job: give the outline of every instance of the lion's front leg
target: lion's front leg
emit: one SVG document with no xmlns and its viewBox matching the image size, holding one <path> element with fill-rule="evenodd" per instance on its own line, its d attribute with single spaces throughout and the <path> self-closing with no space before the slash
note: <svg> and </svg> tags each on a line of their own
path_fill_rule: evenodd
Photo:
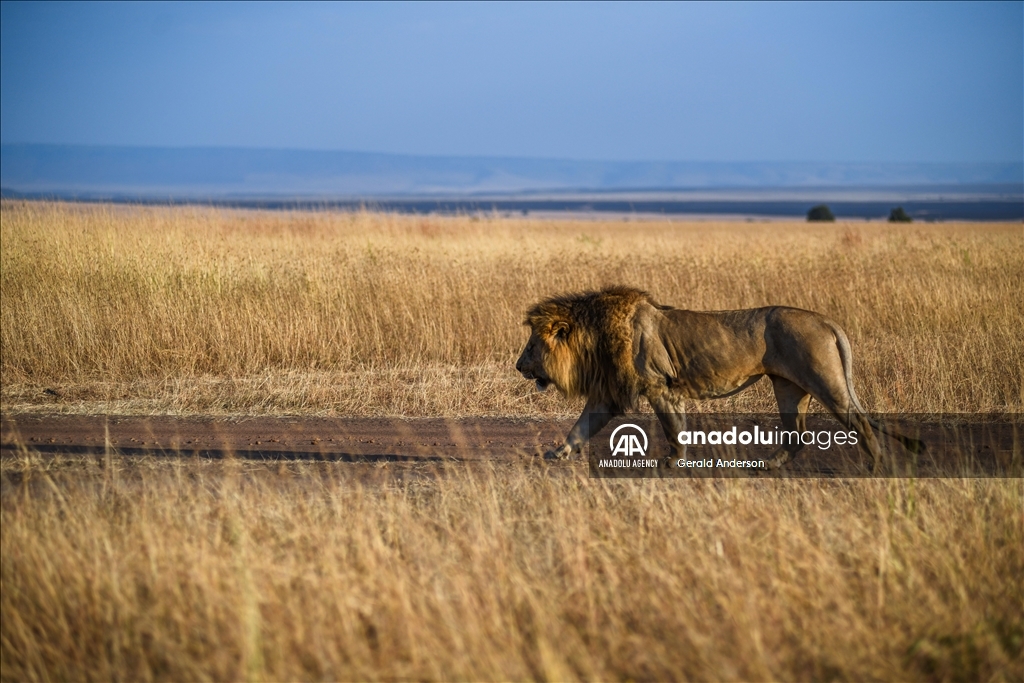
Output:
<svg viewBox="0 0 1024 683">
<path fill-rule="evenodd" d="M 686 429 L 686 422 L 685 407 L 682 399 L 672 395 L 665 389 L 649 393 L 647 397 L 658 418 L 670 446 L 670 454 L 663 459 L 664 466 L 670 468 L 681 458 L 685 459 L 686 447 L 680 444 L 678 437 L 680 433 Z"/>
<path fill-rule="evenodd" d="M 621 413 L 602 403 L 588 401 L 580 416 L 568 434 L 564 444 L 544 453 L 544 459 L 566 459 L 579 452 L 589 439 L 606 426 L 612 418 Z"/>
</svg>

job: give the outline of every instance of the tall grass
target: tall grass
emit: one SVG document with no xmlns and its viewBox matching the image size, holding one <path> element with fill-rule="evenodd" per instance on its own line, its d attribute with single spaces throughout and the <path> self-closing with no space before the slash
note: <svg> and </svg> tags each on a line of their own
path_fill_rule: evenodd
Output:
<svg viewBox="0 0 1024 683">
<path fill-rule="evenodd" d="M 154 460 L 39 461 L 29 454 L 3 463 L 0 550 L 0 677 L 4 680 L 574 680 L 1020 680 L 1024 673 L 1024 525 L 1021 480 L 685 481 L 589 480 L 584 469 L 486 465 L 392 475 L 389 468 L 302 464 L 281 465 Z"/>
<path fill-rule="evenodd" d="M 545 414 L 567 410 L 557 399 L 535 398 L 511 366 L 526 336 L 521 321 L 528 304 L 554 293 L 621 283 L 647 288 L 662 302 L 700 310 L 783 304 L 818 310 L 840 322 L 853 340 L 858 390 L 871 409 L 909 411 L 1019 410 L 1024 402 L 1024 362 L 1020 348 L 1020 301 L 1024 294 L 1024 244 L 1020 225 L 929 225 L 675 222 L 547 221 L 514 218 L 418 217 L 362 213 L 233 211 L 201 208 L 155 208 L 4 202 L 0 208 L 0 336 L 4 408 L 136 412 L 339 412 L 349 414 Z M 765 388 L 733 401 L 732 409 L 771 409 L 770 392 Z"/>
<path fill-rule="evenodd" d="M 1024 677 L 1024 490 L 1020 480 L 688 481 L 589 480 L 580 464 L 549 467 L 523 462 L 411 467 L 52 457 L 23 452 L 0 459 L 0 680 L 755 679 L 1019 680 Z M 547 221 L 490 217 L 423 218 L 364 213 L 266 212 L 5 202 L 0 205 L 0 376 L 4 417 L 22 411 L 452 415 L 555 415 L 575 407 L 531 388 L 511 367 L 526 336 L 520 321 L 528 304 L 551 293 L 622 283 L 644 287 L 664 302 L 702 310 L 785 303 L 821 311 L 843 324 L 854 344 L 856 387 L 870 409 L 908 411 L 1020 411 L 1024 402 L 1020 301 L 1024 292 L 1024 235 L 1020 225 L 929 225 Z M 737 410 L 771 410 L 770 390 L 762 386 L 716 406 Z"/>
</svg>

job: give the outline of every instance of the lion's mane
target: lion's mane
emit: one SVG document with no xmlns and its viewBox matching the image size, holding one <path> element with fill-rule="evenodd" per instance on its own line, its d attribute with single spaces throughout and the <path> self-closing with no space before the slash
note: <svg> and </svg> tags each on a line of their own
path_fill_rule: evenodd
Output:
<svg viewBox="0 0 1024 683">
<path fill-rule="evenodd" d="M 525 322 L 537 334 L 548 341 L 548 349 L 544 359 L 545 370 L 557 388 L 568 397 L 581 396 L 621 410 L 634 409 L 642 389 L 642 381 L 633 364 L 634 315 L 638 305 L 644 302 L 656 305 L 646 291 L 617 285 L 601 290 L 555 296 L 537 304 L 528 311 Z M 568 331 L 563 343 L 551 343 L 554 331 L 565 325 Z"/>
</svg>

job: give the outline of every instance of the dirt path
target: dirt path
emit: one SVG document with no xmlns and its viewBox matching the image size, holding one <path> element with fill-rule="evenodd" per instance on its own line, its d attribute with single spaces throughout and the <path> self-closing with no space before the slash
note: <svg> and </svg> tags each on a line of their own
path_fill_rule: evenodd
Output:
<svg viewBox="0 0 1024 683">
<path fill-rule="evenodd" d="M 534 457 L 563 439 L 573 420 L 536 420 L 496 417 L 448 418 L 365 418 L 265 417 L 219 418 L 204 416 L 99 416 L 18 414 L 0 417 L 0 455 L 15 456 L 24 448 L 46 455 L 101 455 L 109 452 L 125 456 L 196 457 L 214 459 L 229 457 L 255 461 L 332 461 L 358 463 L 408 463 L 411 467 L 434 462 L 509 462 Z M 916 462 L 918 476 L 937 476 L 973 472 L 972 476 L 1021 476 L 1020 419 L 1004 416 L 995 421 L 969 423 L 956 427 L 934 423 L 918 424 L 918 435 L 929 444 L 926 454 L 916 458 L 892 443 L 898 463 Z M 796 476 L 862 476 L 864 454 L 851 445 L 823 450 L 807 447 L 788 469 Z M 651 455 L 667 455 L 667 444 L 654 438 Z"/>
<path fill-rule="evenodd" d="M 453 458 L 463 460 L 505 458 L 532 455 L 562 439 L 572 422 L 540 421 L 511 418 L 279 418 L 275 417 L 227 418 L 156 416 L 138 417 L 55 415 L 51 416 L 21 415 L 0 418 L 0 450 L 7 455 L 25 446 L 42 453 L 102 453 L 108 447 L 123 455 L 193 455 L 216 458 L 228 455 L 250 459 L 285 459 L 383 461 L 426 461 Z"/>
</svg>

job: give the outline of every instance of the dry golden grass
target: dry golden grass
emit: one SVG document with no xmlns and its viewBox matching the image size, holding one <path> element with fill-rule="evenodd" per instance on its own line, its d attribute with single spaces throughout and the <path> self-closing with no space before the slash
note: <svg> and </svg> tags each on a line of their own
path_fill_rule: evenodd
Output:
<svg viewBox="0 0 1024 683">
<path fill-rule="evenodd" d="M 580 464 L 549 467 L 512 463 L 401 467 L 50 457 L 23 451 L 0 462 L 0 680 L 596 679 L 863 680 L 1021 680 L 1024 676 L 1024 486 L 1020 480 L 672 481 L 589 480 Z M 645 287 L 665 302 L 702 310 L 785 303 L 818 310 L 841 322 L 853 341 L 858 391 L 870 409 L 908 411 L 1020 411 L 1024 403 L 1020 303 L 1024 289 L 1022 226 L 541 221 L 300 212 L 284 213 L 5 202 L 0 207 L 0 374 L 3 412 L 483 415 L 565 415 L 577 407 L 536 392 L 511 367 L 526 336 L 519 322 L 528 303 L 553 293 L 620 282 Z M 706 408 L 772 410 L 766 386 Z"/>
<path fill-rule="evenodd" d="M 84 459 L 40 460 L 27 453 L 3 461 L 0 551 L 0 677 L 4 680 L 614 680 L 1021 680 L 1024 675 L 1024 527 L 1021 480 L 685 481 L 590 480 L 583 468 L 485 464 L 438 471 L 318 464 L 268 466 L 231 461 Z"/>
<path fill-rule="evenodd" d="M 406 415 L 550 415 L 571 413 L 577 407 L 535 392 L 512 368 L 526 334 L 520 323 L 527 305 L 550 294 L 620 283 L 644 287 L 665 303 L 701 310 L 784 304 L 817 310 L 840 322 L 853 342 L 857 388 L 868 409 L 882 411 L 1019 411 L 1024 405 L 1024 358 L 1020 343 L 1020 302 L 1024 297 L 1024 233 L 1020 224 L 849 224 L 578 221 L 461 217 L 417 217 L 360 213 L 235 211 L 200 208 L 156 208 L 5 202 L 0 209 L 0 338 L 3 411 L 167 413 Z M 774 406 L 767 385 L 709 408 L 770 411 Z"/>
</svg>

